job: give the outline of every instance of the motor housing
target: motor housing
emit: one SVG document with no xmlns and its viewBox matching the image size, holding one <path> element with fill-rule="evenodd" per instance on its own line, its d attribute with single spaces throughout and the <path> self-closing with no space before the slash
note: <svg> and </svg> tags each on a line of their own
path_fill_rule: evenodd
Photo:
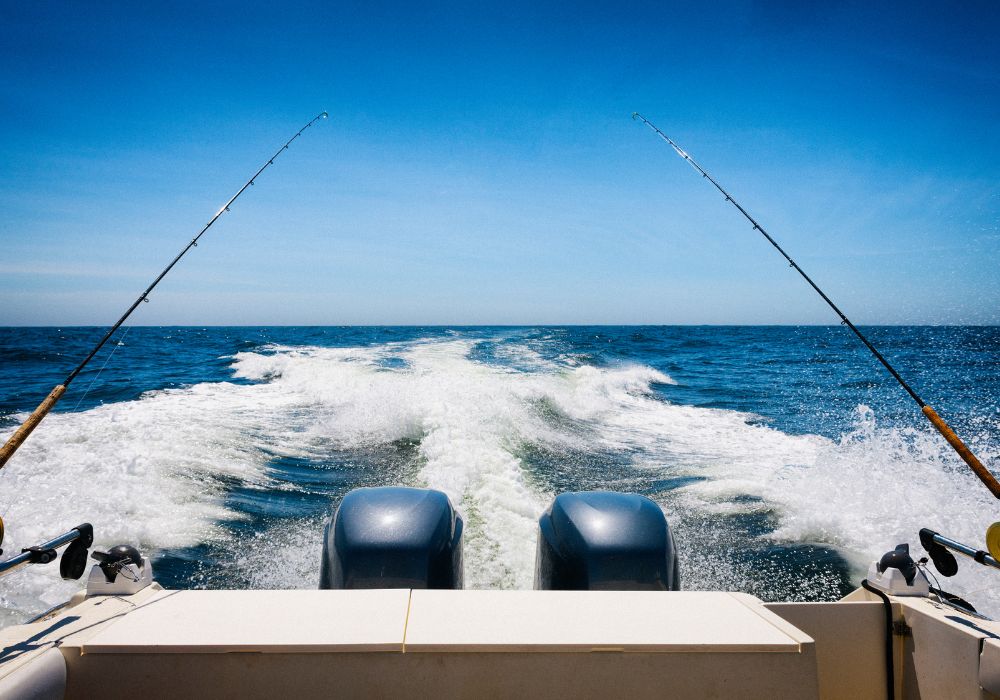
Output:
<svg viewBox="0 0 1000 700">
<path fill-rule="evenodd" d="M 461 589 L 463 584 L 462 539 L 463 522 L 445 493 L 436 490 L 401 487 L 356 488 L 346 495 L 328 523 L 325 531 L 319 588 L 326 589 L 408 588 Z"/>
<path fill-rule="evenodd" d="M 680 590 L 680 579 L 677 556 L 671 531 L 662 510 L 653 501 L 640 495 L 603 491 L 560 493 L 540 518 L 535 575 L 535 588 L 550 590 Z"/>
</svg>

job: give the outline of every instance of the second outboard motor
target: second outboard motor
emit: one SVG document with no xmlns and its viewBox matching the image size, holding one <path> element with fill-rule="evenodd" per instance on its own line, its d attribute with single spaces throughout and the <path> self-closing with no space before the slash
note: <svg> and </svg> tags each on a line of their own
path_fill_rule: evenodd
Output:
<svg viewBox="0 0 1000 700">
<path fill-rule="evenodd" d="M 677 557 L 671 532 L 661 509 L 649 499 L 638 495 L 613 492 L 594 491 L 559 494 L 540 519 L 535 579 L 535 589 L 578 590 L 680 590 L 680 579 Z"/>
<path fill-rule="evenodd" d="M 320 589 L 402 588 L 461 589 L 463 584 L 462 552 L 461 541 L 463 522 L 444 493 L 435 490 L 400 487 L 357 488 L 346 495 L 325 530 L 320 583 Z"/>
</svg>

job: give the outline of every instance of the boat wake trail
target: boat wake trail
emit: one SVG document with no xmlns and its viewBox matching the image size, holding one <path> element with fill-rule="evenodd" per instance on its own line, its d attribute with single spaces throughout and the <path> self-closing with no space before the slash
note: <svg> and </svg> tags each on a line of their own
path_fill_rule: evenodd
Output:
<svg viewBox="0 0 1000 700">
<path fill-rule="evenodd" d="M 130 541 L 153 553 L 158 576 L 168 586 L 313 588 L 318 580 L 323 521 L 346 492 L 358 486 L 404 484 L 442 489 L 465 517 L 465 586 L 480 588 L 531 588 L 538 518 L 557 491 L 605 488 L 643 493 L 661 504 L 676 532 L 685 588 L 744 590 L 769 599 L 835 599 L 857 583 L 870 561 L 899 542 L 910 541 L 916 554 L 919 527 L 932 527 L 961 540 L 980 541 L 993 507 L 968 475 L 942 442 L 927 432 L 879 427 L 873 411 L 859 406 L 853 428 L 838 440 L 780 432 L 751 413 L 674 404 L 663 398 L 672 378 L 644 364 L 593 364 L 578 354 L 543 352 L 532 339 L 499 342 L 456 336 L 349 347 L 267 345 L 231 356 L 232 380 L 146 393 L 140 399 L 51 416 L 4 470 L 0 507 L 7 507 L 8 551 L 34 543 L 80 522 L 93 522 L 99 547 Z M 52 567 L 37 567 L 2 594 L 8 619 L 35 613 L 66 598 L 80 584 L 61 582 Z M 988 585 L 970 564 L 948 588 L 965 593 Z M 991 593 L 976 593 L 974 599 L 1000 610 Z"/>
</svg>

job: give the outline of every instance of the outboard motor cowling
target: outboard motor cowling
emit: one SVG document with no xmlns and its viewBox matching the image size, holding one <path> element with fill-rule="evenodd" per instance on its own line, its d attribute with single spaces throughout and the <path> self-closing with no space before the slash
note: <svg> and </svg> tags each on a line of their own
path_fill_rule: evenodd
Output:
<svg viewBox="0 0 1000 700">
<path fill-rule="evenodd" d="M 463 522 L 444 493 L 435 490 L 400 487 L 357 488 L 347 494 L 326 527 L 319 588 L 327 589 L 402 588 L 461 589 L 463 584 L 462 553 L 461 542 Z"/>
<path fill-rule="evenodd" d="M 677 557 L 671 532 L 661 509 L 649 499 L 638 495 L 613 492 L 594 491 L 559 494 L 540 519 L 535 580 L 535 589 L 578 590 L 680 590 L 680 579 Z"/>
</svg>

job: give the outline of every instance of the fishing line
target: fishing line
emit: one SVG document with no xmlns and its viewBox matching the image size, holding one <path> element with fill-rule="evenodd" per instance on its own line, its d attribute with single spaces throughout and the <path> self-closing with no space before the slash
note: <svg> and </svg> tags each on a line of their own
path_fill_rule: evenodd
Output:
<svg viewBox="0 0 1000 700">
<path fill-rule="evenodd" d="M 1000 499 L 1000 483 L 972 452 L 930 405 L 925 403 L 875 347 L 776 241 L 717 181 L 674 141 L 638 112 L 633 112 L 632 119 L 639 119 L 648 126 L 680 156 L 713 185 L 752 225 L 754 230 L 759 231 L 767 240 L 805 280 L 840 318 L 842 323 L 852 331 L 917 404 L 923 413 L 996 498 Z"/>
<path fill-rule="evenodd" d="M 246 189 L 254 185 L 257 178 L 269 167 L 274 164 L 275 159 L 309 128 L 316 122 L 327 118 L 329 114 L 325 111 L 317 115 L 300 129 L 274 153 L 242 187 L 222 206 L 199 232 L 180 252 L 139 296 L 82 361 L 67 377 L 62 384 L 57 385 L 0 449 L 0 470 L 6 464 L 20 446 L 60 399 L 70 384 L 113 335 L 125 322 L 142 302 L 148 301 L 149 294 L 191 248 L 196 247 L 199 240 L 216 221 L 225 213 L 230 211 L 230 207 L 243 193 Z"/>
<path fill-rule="evenodd" d="M 124 331 L 117 341 L 112 345 L 112 349 L 105 361 L 77 403 L 73 410 L 78 410 L 88 394 L 94 386 L 115 353 L 120 346 L 124 344 L 124 340 L 133 326 L 127 324 Z"/>
</svg>

